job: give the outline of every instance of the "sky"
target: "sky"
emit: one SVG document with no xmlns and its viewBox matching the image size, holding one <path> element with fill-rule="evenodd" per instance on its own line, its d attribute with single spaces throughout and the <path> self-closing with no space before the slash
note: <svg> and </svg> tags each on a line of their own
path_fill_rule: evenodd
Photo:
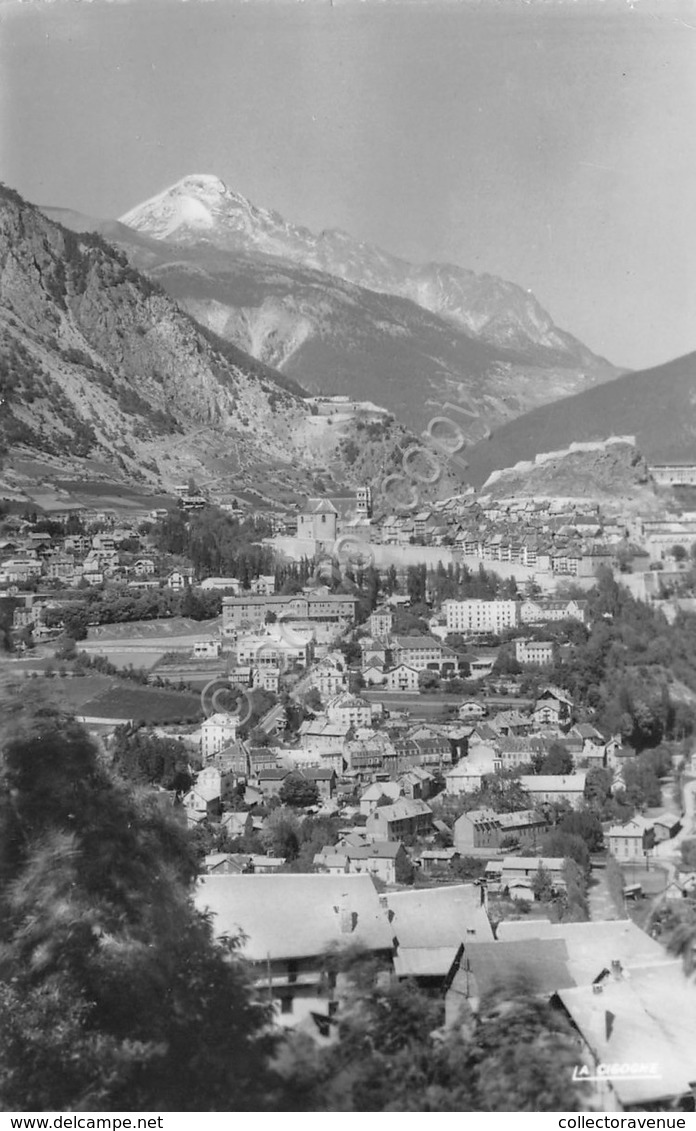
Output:
<svg viewBox="0 0 696 1131">
<path fill-rule="evenodd" d="M 444 261 L 504 277 L 532 291 L 558 324 L 617 365 L 644 368 L 696 349 L 696 0 L 340 0 L 0 0 L 0 179 L 35 203 L 73 208 L 92 216 L 114 218 L 189 173 L 215 173 L 232 189 L 315 230 L 337 227 L 415 262 Z"/>
</svg>

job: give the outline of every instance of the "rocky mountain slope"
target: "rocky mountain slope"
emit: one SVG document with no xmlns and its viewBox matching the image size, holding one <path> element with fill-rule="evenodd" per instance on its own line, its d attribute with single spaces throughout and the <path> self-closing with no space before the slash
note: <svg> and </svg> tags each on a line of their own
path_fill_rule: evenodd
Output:
<svg viewBox="0 0 696 1131">
<path fill-rule="evenodd" d="M 696 461 L 696 352 L 662 365 L 622 376 L 615 381 L 568 398 L 561 402 L 540 407 L 496 429 L 489 439 L 469 449 L 466 456 L 470 481 L 477 485 L 482 484 L 493 471 L 511 466 L 521 460 L 532 460 L 538 453 L 556 450 L 576 441 L 601 440 L 613 434 L 634 436 L 637 446 L 649 462 Z"/>
<path fill-rule="evenodd" d="M 451 403 L 465 410 L 457 420 L 471 442 L 487 434 L 487 429 L 538 405 L 616 376 L 618 371 L 555 326 L 533 297 L 512 283 L 445 265 L 414 266 L 333 230 L 316 235 L 252 204 L 213 177 L 191 176 L 116 221 L 100 223 L 98 230 L 127 250 L 130 260 L 159 283 L 199 321 L 260 359 L 299 379 L 312 392 L 344 392 L 378 401 L 420 432 Z M 72 227 L 94 228 L 96 221 L 65 213 L 63 221 Z"/>
<path fill-rule="evenodd" d="M 652 480 L 647 462 L 632 442 L 632 438 L 615 436 L 603 441 L 571 444 L 568 448 L 540 454 L 533 461 L 521 461 L 512 467 L 493 472 L 482 488 L 483 492 L 495 498 L 552 497 L 582 502 L 587 501 L 600 502 L 605 512 L 626 514 L 634 508 L 644 512 L 664 510 L 664 501 Z"/>
<path fill-rule="evenodd" d="M 345 420 L 340 428 L 313 414 L 300 385 L 198 326 L 161 288 L 137 272 L 123 255 L 95 234 L 79 236 L 51 221 L 9 189 L 0 188 L 0 436 L 4 485 L 21 487 L 23 476 L 80 475 L 97 478 L 117 476 L 126 481 L 164 489 L 192 474 L 200 482 L 227 484 L 230 490 L 250 485 L 274 497 L 293 488 L 306 493 L 321 475 L 324 485 L 362 481 L 366 475 L 392 472 L 412 436 L 389 418 L 367 436 L 358 432 L 359 420 Z M 348 445 L 360 436 L 359 455 Z"/>
</svg>

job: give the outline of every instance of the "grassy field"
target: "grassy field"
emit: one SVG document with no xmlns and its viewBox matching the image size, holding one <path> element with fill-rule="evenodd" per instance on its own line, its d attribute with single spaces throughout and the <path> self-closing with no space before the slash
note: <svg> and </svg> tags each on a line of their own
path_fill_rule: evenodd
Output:
<svg viewBox="0 0 696 1131">
<path fill-rule="evenodd" d="M 161 690 L 130 684 L 113 684 L 109 688 L 81 704 L 80 715 L 87 717 L 131 720 L 149 723 L 160 723 L 182 721 L 195 721 L 201 714 L 201 699 L 193 693 Z"/>
<path fill-rule="evenodd" d="M 96 674 L 82 677 L 68 678 L 57 676 L 50 678 L 41 676 L 29 677 L 22 676 L 16 685 L 20 695 L 26 687 L 26 694 L 37 695 L 67 712 L 81 713 L 82 704 L 109 690 L 115 682 L 113 677 Z M 16 680 L 18 672 L 12 672 Z"/>
<path fill-rule="evenodd" d="M 92 626 L 88 629 L 87 642 L 100 641 L 117 641 L 123 643 L 126 639 L 141 640 L 148 640 L 152 638 L 190 637 L 196 639 L 216 635 L 221 622 L 221 618 L 199 621 L 181 617 L 157 618 L 150 620 L 133 621 Z"/>
</svg>

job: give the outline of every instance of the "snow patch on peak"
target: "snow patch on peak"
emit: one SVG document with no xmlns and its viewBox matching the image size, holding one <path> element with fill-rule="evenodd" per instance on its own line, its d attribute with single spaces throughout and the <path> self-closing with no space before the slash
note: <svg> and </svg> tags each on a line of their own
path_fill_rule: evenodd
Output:
<svg viewBox="0 0 696 1131">
<path fill-rule="evenodd" d="M 219 194 L 227 193 L 227 187 L 221 179 L 213 174 L 193 174 L 185 177 L 172 188 L 177 189 L 181 187 L 188 188 L 200 188 L 213 191 Z"/>
</svg>

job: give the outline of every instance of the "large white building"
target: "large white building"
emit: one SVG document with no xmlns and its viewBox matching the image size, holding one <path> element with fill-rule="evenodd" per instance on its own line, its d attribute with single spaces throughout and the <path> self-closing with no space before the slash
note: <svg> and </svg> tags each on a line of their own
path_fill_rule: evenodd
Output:
<svg viewBox="0 0 696 1131">
<path fill-rule="evenodd" d="M 465 600 L 446 600 L 442 606 L 446 616 L 447 628 L 453 632 L 484 632 L 497 633 L 506 629 L 517 627 L 520 623 L 520 603 L 512 600 L 498 600 L 469 599 Z"/>
<path fill-rule="evenodd" d="M 201 728 L 201 751 L 204 762 L 210 759 L 221 750 L 235 742 L 237 736 L 238 716 L 219 712 L 207 718 Z"/>
</svg>

